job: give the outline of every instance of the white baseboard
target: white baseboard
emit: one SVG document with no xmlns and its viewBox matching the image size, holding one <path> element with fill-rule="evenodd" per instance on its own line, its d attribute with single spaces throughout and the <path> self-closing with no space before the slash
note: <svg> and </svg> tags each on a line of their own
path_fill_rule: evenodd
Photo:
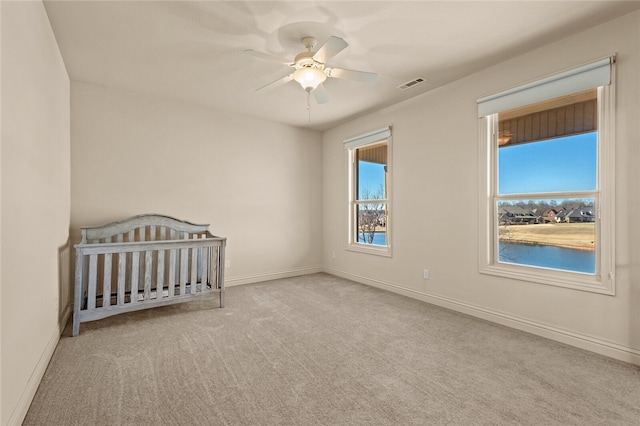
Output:
<svg viewBox="0 0 640 426">
<path fill-rule="evenodd" d="M 292 277 L 317 273 L 323 272 L 323 267 L 319 266 L 313 266 L 302 268 L 254 275 L 239 277 L 232 277 L 234 278 L 225 277 L 225 287 L 229 287 L 239 285 L 248 284 L 272 280 Z"/>
<path fill-rule="evenodd" d="M 15 407 L 8 420 L 7 425 L 10 426 L 16 425 L 17 426 L 22 424 L 42 379 L 60 338 L 60 332 L 55 329 L 37 363 L 28 381 L 21 394 Z"/>
<path fill-rule="evenodd" d="M 20 397 L 16 406 L 8 420 L 7 425 L 18 425 L 22 424 L 41 381 L 47 368 L 66 325 L 70 317 L 72 310 L 72 304 L 67 304 L 59 318 L 58 329 L 52 335 L 34 369 Z"/>
<path fill-rule="evenodd" d="M 640 350 L 616 343 L 604 340 L 579 333 L 551 326 L 497 311 L 449 298 L 422 292 L 391 283 L 331 268 L 324 267 L 324 272 L 354 281 L 393 292 L 439 306 L 523 331 L 583 349 L 625 362 L 640 365 Z"/>
</svg>

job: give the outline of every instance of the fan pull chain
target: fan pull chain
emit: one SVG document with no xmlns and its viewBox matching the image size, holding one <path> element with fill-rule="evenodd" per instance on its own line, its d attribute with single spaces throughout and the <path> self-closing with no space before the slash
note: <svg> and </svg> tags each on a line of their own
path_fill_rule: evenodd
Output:
<svg viewBox="0 0 640 426">
<path fill-rule="evenodd" d="M 310 91 L 307 91 L 307 103 L 308 119 L 308 123 L 311 124 L 311 119 L 310 102 Z"/>
</svg>

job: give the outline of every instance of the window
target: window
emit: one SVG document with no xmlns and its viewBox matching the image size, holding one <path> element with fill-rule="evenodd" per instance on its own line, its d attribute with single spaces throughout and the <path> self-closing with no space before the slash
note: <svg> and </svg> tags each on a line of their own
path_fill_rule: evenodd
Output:
<svg viewBox="0 0 640 426">
<path fill-rule="evenodd" d="M 613 154 L 613 88 L 611 83 L 612 69 L 615 57 L 611 57 L 479 100 L 478 106 L 481 129 L 480 230 L 480 271 L 484 273 L 608 294 L 614 294 Z"/>
<path fill-rule="evenodd" d="M 348 155 L 349 189 L 349 204 L 348 249 L 368 253 L 391 256 L 391 239 L 389 213 L 390 205 L 391 127 L 346 140 L 345 145 Z"/>
</svg>

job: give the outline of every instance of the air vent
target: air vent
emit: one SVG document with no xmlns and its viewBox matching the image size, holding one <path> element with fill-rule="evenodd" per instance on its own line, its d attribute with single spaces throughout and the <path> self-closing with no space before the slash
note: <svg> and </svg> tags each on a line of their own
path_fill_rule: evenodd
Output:
<svg viewBox="0 0 640 426">
<path fill-rule="evenodd" d="M 426 79 L 422 78 L 416 78 L 416 79 L 409 81 L 397 87 L 402 90 L 405 90 L 409 88 L 413 87 L 426 81 Z"/>
</svg>

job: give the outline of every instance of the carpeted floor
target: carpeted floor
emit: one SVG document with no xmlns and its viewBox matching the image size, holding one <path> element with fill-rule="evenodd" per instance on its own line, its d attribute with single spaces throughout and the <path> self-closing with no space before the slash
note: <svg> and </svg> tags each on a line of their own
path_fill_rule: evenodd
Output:
<svg viewBox="0 0 640 426">
<path fill-rule="evenodd" d="M 60 341 L 25 420 L 24 425 L 457 425 L 640 425 L 640 368 L 535 336 L 326 274 L 313 275 L 228 288 L 225 309 L 218 309 L 215 299 L 132 313 L 82 325 L 79 337 L 72 338 L 68 329 Z"/>
</svg>

